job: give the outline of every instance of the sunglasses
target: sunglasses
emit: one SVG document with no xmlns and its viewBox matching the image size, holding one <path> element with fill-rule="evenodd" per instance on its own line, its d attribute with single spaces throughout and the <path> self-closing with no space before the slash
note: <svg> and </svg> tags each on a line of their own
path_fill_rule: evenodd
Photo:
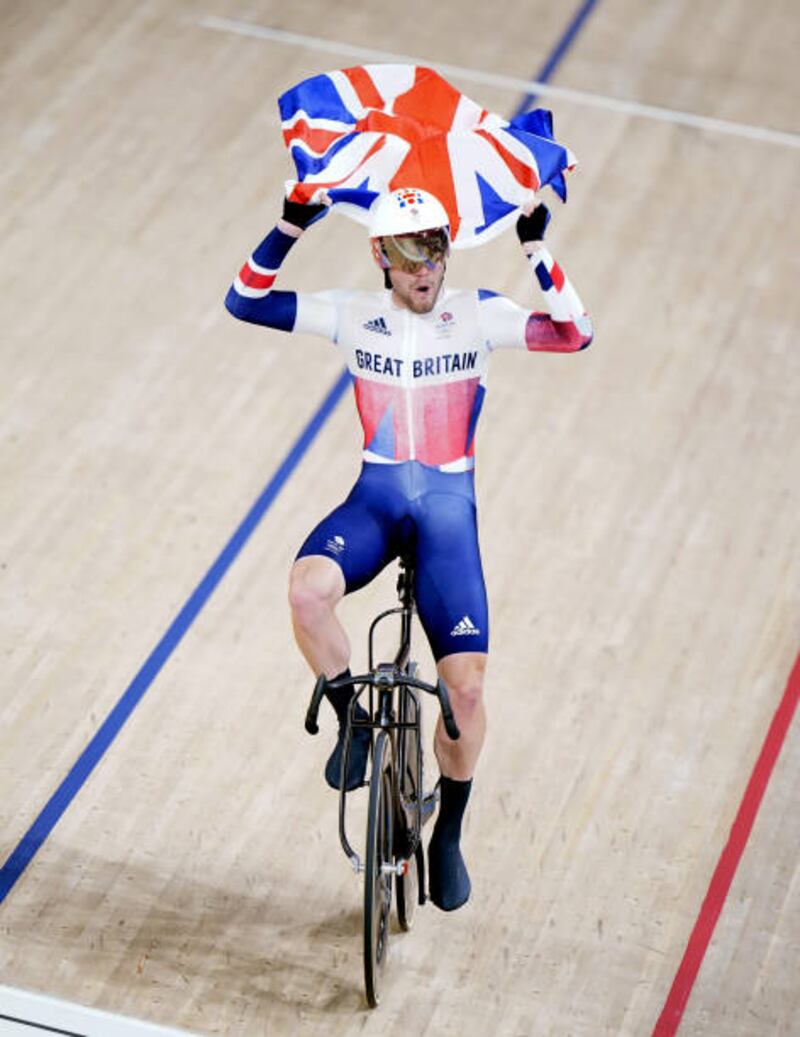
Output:
<svg viewBox="0 0 800 1037">
<path fill-rule="evenodd" d="M 436 264 L 444 260 L 449 252 L 449 238 L 446 230 L 441 228 L 406 235 L 383 236 L 380 240 L 381 250 L 389 267 L 395 268 L 407 273 L 415 273 L 424 268 L 432 269 Z"/>
</svg>

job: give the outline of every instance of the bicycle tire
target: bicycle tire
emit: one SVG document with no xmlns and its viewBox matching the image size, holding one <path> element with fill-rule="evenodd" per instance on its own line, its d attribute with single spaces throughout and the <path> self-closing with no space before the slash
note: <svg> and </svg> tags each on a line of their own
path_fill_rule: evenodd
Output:
<svg viewBox="0 0 800 1037">
<path fill-rule="evenodd" d="M 379 1004 L 381 980 L 387 956 L 390 926 L 389 922 L 392 900 L 393 857 L 392 750 L 387 732 L 381 730 L 375 742 L 368 804 L 363 927 L 364 945 L 364 973 L 367 1001 L 371 1008 Z"/>
<path fill-rule="evenodd" d="M 406 874 L 398 875 L 396 887 L 396 901 L 398 922 L 401 930 L 408 931 L 412 928 L 415 909 L 422 902 L 421 887 L 424 883 L 424 859 L 421 855 L 416 816 L 419 790 L 419 737 L 417 729 L 404 727 L 398 733 L 398 748 L 397 757 L 401 806 L 396 819 L 397 831 L 395 847 L 408 861 Z M 401 694 L 400 716 L 402 721 L 409 722 L 412 718 L 411 695 L 406 689 Z"/>
</svg>

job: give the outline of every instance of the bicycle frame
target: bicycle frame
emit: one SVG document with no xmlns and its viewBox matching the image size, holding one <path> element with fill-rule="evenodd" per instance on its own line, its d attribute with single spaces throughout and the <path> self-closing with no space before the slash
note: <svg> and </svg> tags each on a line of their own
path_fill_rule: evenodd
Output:
<svg viewBox="0 0 800 1037">
<path fill-rule="evenodd" d="M 389 732 L 394 760 L 392 797 L 406 822 L 406 827 L 416 833 L 417 842 L 422 825 L 422 754 L 420 732 L 421 715 L 419 698 L 416 691 L 401 678 L 415 675 L 403 673 L 410 661 L 412 621 L 415 610 L 413 591 L 413 564 L 409 558 L 401 556 L 397 587 L 400 605 L 382 612 L 371 623 L 368 634 L 368 663 L 370 673 L 377 675 L 378 702 L 376 711 L 374 697 L 375 685 L 369 684 L 369 715 L 378 720 L 362 721 L 355 719 L 356 705 L 366 685 L 357 692 L 350 705 L 349 732 L 358 727 L 370 727 L 374 733 L 383 728 Z M 415 806 L 413 819 L 409 818 L 409 808 L 403 796 L 398 779 L 405 761 L 398 760 L 398 729 L 417 728 L 417 758 L 413 763 L 417 787 L 420 791 Z M 381 622 L 393 615 L 400 615 L 400 642 L 392 664 L 375 664 L 374 637 L 376 629 Z M 343 849 L 357 873 L 364 870 L 359 854 L 353 848 L 346 833 L 346 813 L 347 791 L 342 787 L 339 802 L 339 837 Z M 344 750 L 344 772 L 347 770 L 351 740 L 348 734 Z M 413 716 L 408 717 L 409 703 L 413 704 Z M 416 842 L 408 851 L 408 857 L 416 848 Z M 396 691 L 399 701 L 395 704 Z"/>
<path fill-rule="evenodd" d="M 371 672 L 375 670 L 374 655 L 374 632 L 380 622 L 391 615 L 401 614 L 400 644 L 393 664 L 400 670 L 406 665 L 410 653 L 412 620 L 415 609 L 415 604 L 413 594 L 413 565 L 407 558 L 402 558 L 400 562 L 401 570 L 398 577 L 397 590 L 401 605 L 387 610 L 377 616 L 370 625 L 368 636 L 368 665 Z"/>
<path fill-rule="evenodd" d="M 453 740 L 459 739 L 459 732 L 453 716 L 446 687 L 440 678 L 433 686 L 417 678 L 415 664 L 409 661 L 412 621 L 415 608 L 413 593 L 413 562 L 407 557 L 401 557 L 397 588 L 401 604 L 378 615 L 369 627 L 368 644 L 369 670 L 367 674 L 329 682 L 323 674 L 318 678 L 306 716 L 305 727 L 310 734 L 318 733 L 318 710 L 327 689 L 349 686 L 356 690 L 349 707 L 347 731 L 344 747 L 343 772 L 347 772 L 351 740 L 351 733 L 354 729 L 368 727 L 373 733 L 386 729 L 391 740 L 393 760 L 393 799 L 401 809 L 408 831 L 412 833 L 412 844 L 405 861 L 416 850 L 423 819 L 421 708 L 418 690 L 438 696 L 446 731 Z M 416 729 L 416 760 L 412 761 L 417 791 L 416 802 L 410 806 L 405 802 L 398 778 L 397 754 L 398 732 L 404 729 Z M 388 617 L 397 614 L 401 616 L 400 643 L 393 662 L 374 665 L 374 633 L 379 623 Z M 352 847 L 346 832 L 346 791 L 343 787 L 340 791 L 339 818 L 339 833 L 342 848 L 358 874 L 365 869 L 360 856 Z M 366 687 L 370 690 L 369 720 L 358 719 L 355 714 L 356 706 Z M 377 709 L 374 696 L 376 689 L 378 694 Z"/>
<path fill-rule="evenodd" d="M 451 740 L 460 737 L 451 709 L 447 689 L 440 677 L 435 685 L 427 684 L 416 676 L 416 664 L 410 661 L 411 631 L 414 610 L 413 571 L 410 559 L 403 556 L 397 588 L 401 606 L 381 612 L 371 624 L 368 637 L 369 673 L 330 681 L 322 674 L 318 679 L 304 720 L 307 732 L 318 733 L 318 712 L 323 698 L 330 690 L 348 688 L 353 689 L 345 727 L 339 803 L 339 831 L 341 846 L 357 873 L 364 873 L 364 978 L 368 1004 L 374 1008 L 379 1002 L 380 975 L 385 962 L 393 888 L 397 891 L 398 922 L 404 931 L 410 928 L 415 904 L 425 903 L 424 861 L 421 842 L 423 822 L 431 816 L 437 799 L 436 791 L 427 795 L 423 788 L 420 690 L 438 696 L 444 726 Z M 366 851 L 364 863 L 349 841 L 346 829 L 346 785 L 353 731 L 365 728 L 370 730 L 372 756 L 367 811 Z M 400 641 L 393 663 L 374 663 L 374 634 L 378 624 L 389 616 L 400 614 Z M 356 716 L 356 706 L 369 687 L 369 713 Z"/>
</svg>

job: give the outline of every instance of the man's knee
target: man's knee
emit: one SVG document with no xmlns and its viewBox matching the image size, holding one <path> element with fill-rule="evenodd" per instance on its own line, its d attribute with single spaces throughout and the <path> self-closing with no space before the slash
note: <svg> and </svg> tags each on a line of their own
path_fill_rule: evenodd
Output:
<svg viewBox="0 0 800 1037">
<path fill-rule="evenodd" d="M 480 679 L 466 679 L 459 683 L 448 685 L 452 707 L 457 717 L 467 720 L 476 714 L 483 703 L 483 685 Z"/>
<path fill-rule="evenodd" d="M 297 560 L 291 570 L 289 584 L 289 602 L 294 620 L 302 626 L 311 627 L 334 609 L 344 595 L 345 583 L 343 575 L 337 564 L 324 557 L 311 556 Z"/>
<path fill-rule="evenodd" d="M 448 689 L 452 706 L 457 716 L 468 719 L 476 713 L 482 705 L 486 656 L 478 653 L 467 655 L 446 657 L 440 661 L 439 671 Z"/>
</svg>

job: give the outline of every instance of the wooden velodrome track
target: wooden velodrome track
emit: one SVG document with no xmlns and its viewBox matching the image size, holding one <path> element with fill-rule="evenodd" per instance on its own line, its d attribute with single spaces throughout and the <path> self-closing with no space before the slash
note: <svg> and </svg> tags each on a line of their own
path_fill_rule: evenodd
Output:
<svg viewBox="0 0 800 1037">
<path fill-rule="evenodd" d="M 551 78 L 587 96 L 543 98 L 581 163 L 567 207 L 556 206 L 550 241 L 596 320 L 596 344 L 580 356 L 496 356 L 477 448 L 482 541 L 493 619 L 489 733 L 464 837 L 475 888 L 470 906 L 451 916 L 425 907 L 412 934 L 395 937 L 382 1007 L 368 1014 L 361 993 L 358 884 L 337 845 L 335 799 L 320 777 L 334 725 L 313 741 L 301 729 L 310 680 L 293 645 L 285 602 L 286 572 L 305 532 L 348 488 L 358 469 L 359 438 L 350 399 L 338 406 L 162 669 L 138 678 L 147 692 L 27 865 L 0 907 L 0 983 L 203 1034 L 649 1035 L 660 1016 L 763 744 L 790 680 L 800 644 L 800 374 L 798 285 L 798 9 L 788 0 L 718 5 L 707 0 L 597 0 Z M 575 13 L 570 5 L 522 2 L 294 4 L 256 0 L 24 3 L 0 2 L 3 86 L 1 447 L 2 731 L 0 738 L 0 850 L 6 862 L 156 646 L 340 374 L 334 349 L 233 322 L 221 305 L 232 275 L 275 218 L 289 165 L 279 134 L 275 97 L 305 75 L 362 61 L 347 45 L 526 80 L 543 68 Z M 800 1033 L 799 732 L 795 717 L 770 779 L 719 918 L 682 1019 L 681 1034 L 752 1036 Z M 377 286 L 362 229 L 331 217 L 286 262 L 284 287 Z M 522 301 L 536 298 L 513 234 L 481 250 L 452 257 L 449 282 L 498 288 Z M 784 132 L 773 138 L 612 109 L 610 97 Z M 393 597 L 393 569 L 344 608 L 361 666 L 365 620 Z M 523 95 L 509 84 L 449 78 L 488 109 L 510 115 Z M 211 14 L 333 41 L 250 38 L 201 21 Z"/>
</svg>

